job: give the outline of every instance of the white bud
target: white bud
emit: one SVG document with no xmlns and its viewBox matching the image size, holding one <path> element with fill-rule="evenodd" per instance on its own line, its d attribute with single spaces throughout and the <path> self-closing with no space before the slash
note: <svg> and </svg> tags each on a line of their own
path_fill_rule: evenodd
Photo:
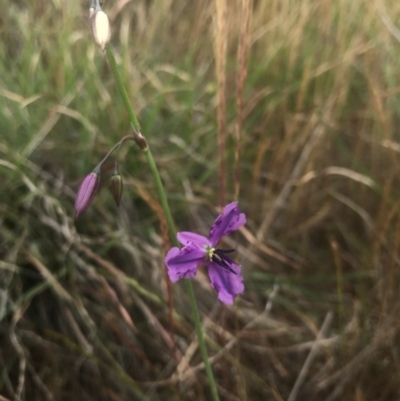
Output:
<svg viewBox="0 0 400 401">
<path fill-rule="evenodd" d="M 101 10 L 96 10 L 98 11 L 93 12 L 90 18 L 90 23 L 94 38 L 96 42 L 104 52 L 106 44 L 109 42 L 111 36 L 111 32 L 109 19 L 106 13 Z"/>
</svg>

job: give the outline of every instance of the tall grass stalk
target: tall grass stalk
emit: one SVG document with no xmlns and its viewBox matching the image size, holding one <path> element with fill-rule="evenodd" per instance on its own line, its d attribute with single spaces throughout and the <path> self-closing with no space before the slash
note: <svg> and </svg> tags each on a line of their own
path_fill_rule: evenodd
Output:
<svg viewBox="0 0 400 401">
<path fill-rule="evenodd" d="M 243 92 L 243 120 L 240 142 L 240 203 L 250 223 L 225 243 L 238 249 L 246 280 L 246 291 L 234 308 L 208 308 L 214 304 L 204 273 L 199 272 L 201 292 L 196 290 L 211 366 L 216 368 L 219 397 L 228 400 L 287 400 L 290 394 L 298 400 L 399 400 L 400 267 L 400 142 L 398 132 L 400 117 L 399 38 L 400 2 L 390 1 L 272 1 L 253 1 L 246 79 Z M 159 231 L 166 246 L 170 234 L 144 153 L 124 161 L 125 170 L 141 172 L 124 178 L 125 187 L 135 191 L 122 199 L 118 222 L 113 201 L 104 190 L 83 219 L 73 220 L 72 205 L 79 181 L 120 137 L 130 119 L 115 84 L 104 77 L 110 68 L 95 43 L 88 40 L 89 26 L 83 19 L 90 1 L 4 1 L 0 22 L 2 37 L 0 44 L 0 171 L 2 190 L 0 198 L 0 323 L 2 343 L 0 347 L 0 395 L 12 401 L 19 394 L 30 401 L 57 400 L 96 401 L 100 399 L 212 400 L 191 314 L 182 314 L 178 303 L 190 300 L 176 298 L 173 311 L 176 335 L 168 328 L 167 299 L 161 299 L 159 281 L 166 272 L 159 267 L 165 249 L 149 246 L 157 220 L 163 225 Z M 216 15 L 216 0 L 166 1 L 115 1 L 110 9 L 117 66 L 163 178 L 174 220 L 178 224 L 176 210 L 181 207 L 188 211 L 179 217 L 183 225 L 205 227 L 211 200 L 218 197 L 217 91 L 211 18 Z M 230 162 L 234 157 L 237 99 L 238 47 L 242 22 L 242 0 L 228 2 L 228 21 L 226 109 L 227 139 L 225 152 L 226 198 L 232 189 Z M 83 316 L 67 302 L 47 272 L 86 310 Z M 334 318 L 321 341 L 316 340 L 329 310 Z M 178 364 L 172 362 L 172 338 L 179 339 Z M 131 391 L 130 376 L 145 394 L 142 398 Z M 181 181 L 185 184 L 185 195 L 172 191 Z M 185 292 L 184 285 L 171 285 L 175 292 Z M 112 160 L 103 167 L 109 179 Z M 273 285 L 279 286 L 279 295 L 270 296 Z M 103 351 L 100 340 L 115 362 Z"/>
<path fill-rule="evenodd" d="M 218 86 L 217 91 L 217 110 L 218 132 L 219 160 L 219 200 L 221 208 L 225 203 L 225 158 L 226 136 L 226 71 L 227 27 L 227 7 L 226 0 L 216 0 L 216 11 L 215 46 L 216 74 Z"/>
<path fill-rule="evenodd" d="M 250 38 L 250 22 L 252 10 L 252 0 L 242 0 L 241 15 L 241 23 L 239 41 L 237 59 L 236 91 L 236 103 L 237 113 L 235 131 L 235 139 L 236 143 L 235 146 L 234 179 L 234 196 L 235 200 L 239 200 L 240 184 L 240 166 L 241 144 L 241 134 L 243 123 L 243 93 L 245 82 L 247 75 L 247 63 Z"/>
<path fill-rule="evenodd" d="M 206 346 L 202 330 L 199 312 L 192 284 L 190 280 L 185 280 L 186 289 L 191 304 L 194 321 L 200 349 L 205 366 L 206 372 L 214 401 L 219 401 L 219 397 L 215 380 L 209 360 Z M 143 150 L 153 176 L 154 181 L 159 195 L 162 207 L 164 211 L 169 232 L 172 241 L 175 246 L 181 246 L 177 240 L 175 227 L 164 187 L 155 161 L 148 145 Z M 125 88 L 122 81 L 111 45 L 106 46 L 106 52 L 111 68 L 114 77 L 126 108 L 128 112 L 130 119 L 132 125 L 137 134 L 140 133 L 140 126 L 129 99 Z"/>
</svg>

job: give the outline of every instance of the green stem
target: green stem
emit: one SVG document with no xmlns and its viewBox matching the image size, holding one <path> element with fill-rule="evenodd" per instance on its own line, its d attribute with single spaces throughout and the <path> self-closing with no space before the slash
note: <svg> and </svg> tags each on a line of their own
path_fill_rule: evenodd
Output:
<svg viewBox="0 0 400 401">
<path fill-rule="evenodd" d="M 187 291 L 191 305 L 197 335 L 201 354 L 205 365 L 205 369 L 211 389 L 212 394 L 215 401 L 219 401 L 219 397 L 215 380 L 208 357 L 208 354 L 204 338 L 198 309 L 194 292 L 192 284 L 190 280 L 186 279 L 185 282 Z"/>
<path fill-rule="evenodd" d="M 130 103 L 129 97 L 127 92 L 122 81 L 122 78 L 119 72 L 112 48 L 109 43 L 106 47 L 106 52 L 111 68 L 119 90 L 126 108 L 128 112 L 130 120 L 134 128 L 139 132 L 142 130 L 136 116 Z"/>
<path fill-rule="evenodd" d="M 192 284 L 190 280 L 185 280 L 186 289 L 188 294 L 192 309 L 193 316 L 201 354 L 205 365 L 206 372 L 214 399 L 215 401 L 219 401 L 219 397 L 215 380 L 208 357 L 208 355 L 201 324 L 200 317 L 196 300 Z M 164 188 L 160 177 L 159 172 L 151 152 L 149 148 L 144 150 L 147 161 L 153 174 L 153 178 L 154 178 L 161 202 L 166 218 L 168 227 L 172 240 L 175 245 L 179 246 L 179 242 L 177 240 L 175 227 Z"/>
<path fill-rule="evenodd" d="M 106 155 L 98 164 L 93 170 L 93 172 L 95 172 L 99 173 L 102 165 L 109 157 L 114 151 L 118 146 L 118 156 L 119 154 L 119 150 L 122 143 L 128 140 L 135 140 L 135 137 L 131 135 L 126 135 L 128 136 L 123 137 L 119 142 L 112 147 Z"/>
<path fill-rule="evenodd" d="M 212 371 L 202 330 L 201 322 L 197 304 L 192 284 L 189 280 L 185 280 L 186 288 L 191 305 L 198 340 L 201 353 L 212 394 L 215 401 L 220 401 L 219 397 L 216 382 Z M 165 190 L 156 164 L 149 147 L 143 149 L 155 182 L 162 206 L 167 222 L 169 233 L 174 245 L 179 246 L 176 235 L 176 231 Z M 116 82 L 133 126 L 136 131 L 141 132 L 140 126 L 129 100 L 128 96 L 122 81 L 111 46 L 109 44 L 106 48 L 107 56 Z"/>
<path fill-rule="evenodd" d="M 175 246 L 179 246 L 180 245 L 177 240 L 175 226 L 170 210 L 166 194 L 160 177 L 158 169 L 149 147 L 142 151 L 144 152 L 155 182 L 158 192 L 163 210 L 165 214 L 166 219 L 168 228 L 172 241 Z"/>
</svg>

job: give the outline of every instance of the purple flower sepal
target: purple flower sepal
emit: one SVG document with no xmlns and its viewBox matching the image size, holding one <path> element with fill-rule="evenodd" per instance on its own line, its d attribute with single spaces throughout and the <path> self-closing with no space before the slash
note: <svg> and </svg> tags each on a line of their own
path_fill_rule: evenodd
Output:
<svg viewBox="0 0 400 401">
<path fill-rule="evenodd" d="M 86 211 L 91 204 L 98 190 L 100 182 L 100 174 L 98 169 L 94 169 L 91 173 L 86 176 L 82 182 L 78 190 L 75 200 L 75 214 L 77 218 Z"/>
<path fill-rule="evenodd" d="M 180 249 L 176 247 L 170 249 L 165 258 L 165 262 L 171 282 L 175 282 L 183 278 L 193 278 L 196 274 L 198 265 L 200 264 L 208 266 L 208 273 L 212 287 L 216 290 L 219 300 L 226 304 L 232 304 L 236 296 L 244 291 L 243 278 L 241 272 L 240 265 L 233 261 L 227 254 L 234 252 L 234 248 L 226 250 L 215 248 L 222 237 L 243 226 L 246 222 L 246 218 L 245 214 L 240 212 L 236 202 L 232 202 L 224 207 L 223 212 L 218 216 L 210 230 L 208 238 L 198 234 L 190 232 L 178 232 L 177 237 L 178 241 L 184 246 Z"/>
</svg>

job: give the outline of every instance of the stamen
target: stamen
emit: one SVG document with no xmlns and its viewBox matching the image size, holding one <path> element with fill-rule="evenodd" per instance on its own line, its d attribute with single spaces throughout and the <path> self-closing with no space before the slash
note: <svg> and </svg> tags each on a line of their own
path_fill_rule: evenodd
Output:
<svg viewBox="0 0 400 401">
<path fill-rule="evenodd" d="M 232 250 L 226 250 L 228 251 L 217 249 L 212 249 L 209 255 L 210 260 L 216 263 L 220 266 L 232 273 L 236 275 L 238 274 L 233 270 L 229 264 L 229 263 L 233 263 L 235 262 L 224 254 L 227 253 L 235 251 L 234 249 Z"/>
<path fill-rule="evenodd" d="M 215 253 L 222 259 L 227 262 L 232 263 L 236 263 L 233 260 L 224 254 L 225 253 L 227 253 L 223 251 L 225 250 L 217 249 L 216 249 L 214 253 Z M 230 251 L 229 249 L 228 251 Z M 233 251 L 235 251 L 234 249 Z"/>
<path fill-rule="evenodd" d="M 226 250 L 220 249 L 215 250 L 219 252 L 217 253 L 231 253 L 237 251 L 234 249 L 228 249 Z"/>
<path fill-rule="evenodd" d="M 217 264 L 223 268 L 236 275 L 239 274 L 234 271 L 230 265 L 231 264 L 235 264 L 235 262 L 227 256 L 226 257 L 226 253 L 230 253 L 235 251 L 235 249 L 229 249 L 225 250 L 212 248 L 213 247 L 206 247 L 206 256 L 208 260 L 213 262 Z"/>
</svg>

